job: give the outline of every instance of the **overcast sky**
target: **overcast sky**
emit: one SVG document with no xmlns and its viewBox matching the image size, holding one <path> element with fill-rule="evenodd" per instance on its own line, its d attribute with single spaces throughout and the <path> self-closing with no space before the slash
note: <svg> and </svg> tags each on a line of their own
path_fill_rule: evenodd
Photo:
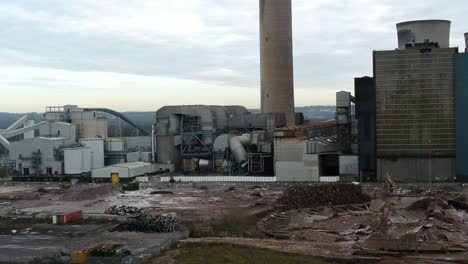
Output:
<svg viewBox="0 0 468 264">
<path fill-rule="evenodd" d="M 107 107 L 122 111 L 153 111 L 164 105 L 175 104 L 241 104 L 253 109 L 259 107 L 259 51 L 258 0 L 5 0 L 0 0 L 0 112 L 44 111 L 45 106 L 71 104 L 86 106 Z M 397 47 L 395 23 L 407 20 L 432 19 L 447 19 L 452 21 L 451 46 L 464 48 L 463 33 L 468 31 L 468 1 L 461 0 L 293 0 L 293 17 L 296 106 L 334 104 L 335 92 L 339 90 L 353 91 L 353 77 L 372 75 L 372 49 L 393 49 Z"/>
</svg>

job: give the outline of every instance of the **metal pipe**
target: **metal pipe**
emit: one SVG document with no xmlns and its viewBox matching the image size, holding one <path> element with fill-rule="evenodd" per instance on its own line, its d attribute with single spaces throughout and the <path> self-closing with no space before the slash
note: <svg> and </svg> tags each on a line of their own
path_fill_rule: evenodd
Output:
<svg viewBox="0 0 468 264">
<path fill-rule="evenodd" d="M 248 159 L 247 154 L 247 152 L 244 147 L 245 146 L 251 143 L 251 138 L 252 138 L 250 134 L 244 134 L 244 135 L 233 137 L 230 140 L 230 147 L 235 159 L 240 162 L 249 160 Z"/>
</svg>

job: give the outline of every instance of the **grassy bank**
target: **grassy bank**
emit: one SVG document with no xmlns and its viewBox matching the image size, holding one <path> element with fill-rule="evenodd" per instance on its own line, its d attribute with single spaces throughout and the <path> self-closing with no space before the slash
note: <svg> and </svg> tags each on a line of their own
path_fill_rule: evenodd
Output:
<svg viewBox="0 0 468 264">
<path fill-rule="evenodd" d="M 327 264 L 335 262 L 303 255 L 287 253 L 252 247 L 241 246 L 225 244 L 182 244 L 179 248 L 169 251 L 158 257 L 155 257 L 145 260 L 142 264 L 201 264 L 274 264 Z"/>
</svg>

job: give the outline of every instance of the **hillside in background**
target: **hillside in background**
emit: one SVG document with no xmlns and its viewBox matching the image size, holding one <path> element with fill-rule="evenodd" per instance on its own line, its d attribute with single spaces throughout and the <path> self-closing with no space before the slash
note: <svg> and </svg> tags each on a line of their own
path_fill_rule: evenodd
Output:
<svg viewBox="0 0 468 264">
<path fill-rule="evenodd" d="M 313 122 L 333 119 L 335 114 L 335 106 L 307 106 L 303 107 L 297 107 L 295 112 L 303 112 L 305 119 Z M 156 116 L 155 112 L 123 112 L 124 115 L 149 132 L 151 131 L 151 127 L 155 120 Z M 13 123 L 23 115 L 22 113 L 0 113 L 0 129 L 6 128 Z M 109 122 L 109 134 L 112 136 L 116 136 L 120 135 L 119 121 L 115 117 L 107 114 L 102 114 L 102 116 L 107 118 Z M 134 135 L 135 131 L 124 123 L 121 123 L 122 135 Z M 35 120 L 38 122 L 44 119 L 43 113 L 35 113 Z M 259 113 L 260 109 L 248 109 L 253 113 Z"/>
</svg>

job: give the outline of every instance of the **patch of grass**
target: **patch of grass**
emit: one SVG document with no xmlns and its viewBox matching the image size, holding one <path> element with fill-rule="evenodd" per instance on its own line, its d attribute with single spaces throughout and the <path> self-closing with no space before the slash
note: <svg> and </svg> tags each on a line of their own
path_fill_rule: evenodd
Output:
<svg viewBox="0 0 468 264">
<path fill-rule="evenodd" d="M 157 263 L 162 264 L 168 263 L 179 264 L 287 264 L 323 264 L 338 263 L 336 262 L 304 255 L 288 253 L 252 247 L 224 244 L 218 244 L 207 243 L 203 244 L 184 244 L 176 250 L 166 252 L 165 254 L 160 257 L 149 259 L 142 263 L 149 264 Z"/>
</svg>

